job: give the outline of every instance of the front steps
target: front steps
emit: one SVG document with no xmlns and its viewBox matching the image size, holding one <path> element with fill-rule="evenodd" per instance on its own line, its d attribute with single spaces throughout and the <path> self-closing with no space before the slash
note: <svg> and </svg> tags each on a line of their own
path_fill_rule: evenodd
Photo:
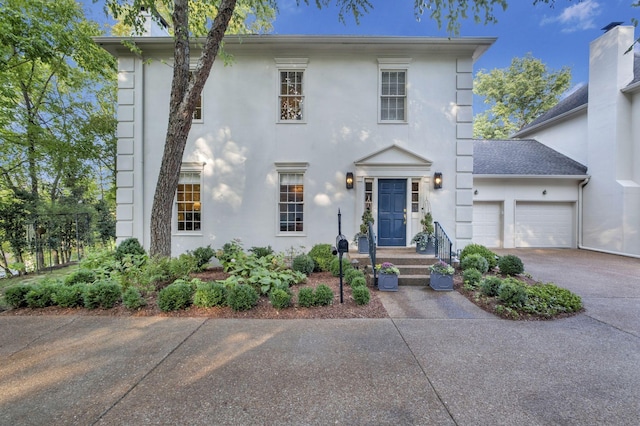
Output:
<svg viewBox="0 0 640 426">
<path fill-rule="evenodd" d="M 385 262 L 391 262 L 399 268 L 400 272 L 398 283 L 399 286 L 420 286 L 429 285 L 429 266 L 437 262 L 437 260 L 434 255 L 425 255 L 417 254 L 414 247 L 404 248 L 378 248 L 376 252 L 376 263 L 381 264 Z M 368 254 L 360 254 L 354 251 L 347 254 L 350 261 L 357 260 L 359 263 L 359 268 L 364 270 L 367 277 L 367 281 L 370 282 L 373 276 L 371 262 Z"/>
</svg>

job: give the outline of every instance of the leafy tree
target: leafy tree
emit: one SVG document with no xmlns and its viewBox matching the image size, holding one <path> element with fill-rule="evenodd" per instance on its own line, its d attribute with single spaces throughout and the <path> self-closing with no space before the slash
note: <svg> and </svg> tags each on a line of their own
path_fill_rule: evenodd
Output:
<svg viewBox="0 0 640 426">
<path fill-rule="evenodd" d="M 488 111 L 476 115 L 474 126 L 474 137 L 478 138 L 495 139 L 507 138 L 513 133 L 521 129 L 531 121 L 557 104 L 560 97 L 569 87 L 571 79 L 571 72 L 569 68 L 565 67 L 558 71 L 549 71 L 544 63 L 529 54 L 523 58 L 514 58 L 507 69 L 495 69 L 488 72 L 481 70 L 476 74 L 474 85 L 474 93 L 485 98 L 484 103 L 492 106 Z"/>
</svg>

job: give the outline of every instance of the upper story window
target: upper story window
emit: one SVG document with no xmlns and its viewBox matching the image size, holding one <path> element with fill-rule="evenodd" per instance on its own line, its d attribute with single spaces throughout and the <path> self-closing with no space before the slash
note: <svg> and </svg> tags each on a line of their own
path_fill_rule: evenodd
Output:
<svg viewBox="0 0 640 426">
<path fill-rule="evenodd" d="M 203 104 L 202 101 L 202 95 L 200 94 L 196 103 L 196 106 L 193 115 L 193 121 L 197 122 L 201 122 L 203 120 L 202 109 Z M 190 72 L 190 79 L 194 78 L 193 77 L 194 72 L 192 69 Z"/>
<path fill-rule="evenodd" d="M 302 122 L 306 119 L 305 102 L 305 72 L 308 61 L 306 58 L 275 58 L 278 71 L 278 116 L 277 121 L 281 123 L 298 123 Z"/>
<path fill-rule="evenodd" d="M 379 122 L 403 123 L 407 121 L 407 106 L 408 66 L 411 60 L 398 58 L 388 59 L 379 58 L 380 81 L 379 90 Z"/>
</svg>

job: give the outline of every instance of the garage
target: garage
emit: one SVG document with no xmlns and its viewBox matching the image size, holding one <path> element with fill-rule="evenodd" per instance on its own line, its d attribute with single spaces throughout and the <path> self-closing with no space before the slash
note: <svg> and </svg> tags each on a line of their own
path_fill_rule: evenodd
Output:
<svg viewBox="0 0 640 426">
<path fill-rule="evenodd" d="M 502 247 L 502 203 L 498 202 L 474 202 L 473 209 L 473 242 L 491 248 L 498 248 Z"/>
<path fill-rule="evenodd" d="M 545 247 L 568 248 L 575 246 L 575 203 L 571 202 L 517 202 L 515 212 L 515 247 Z"/>
</svg>

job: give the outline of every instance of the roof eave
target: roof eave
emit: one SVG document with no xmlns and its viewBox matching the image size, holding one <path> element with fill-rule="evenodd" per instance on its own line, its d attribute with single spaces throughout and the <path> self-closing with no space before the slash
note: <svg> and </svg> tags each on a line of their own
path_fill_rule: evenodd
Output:
<svg viewBox="0 0 640 426">
<path fill-rule="evenodd" d="M 576 180 L 583 180 L 589 175 L 585 173 L 586 174 L 580 175 L 549 175 L 515 174 L 473 174 L 473 179 L 553 179 Z"/>
<path fill-rule="evenodd" d="M 640 92 L 640 81 L 633 83 L 622 89 L 620 90 L 624 93 L 631 93 Z"/>
<path fill-rule="evenodd" d="M 524 136 L 528 135 L 534 132 L 545 128 L 551 125 L 573 117 L 577 115 L 583 111 L 587 110 L 589 104 L 583 104 L 571 110 L 557 116 L 551 118 L 535 125 L 528 127 L 517 132 L 512 135 L 511 138 L 520 138 Z"/>
</svg>

